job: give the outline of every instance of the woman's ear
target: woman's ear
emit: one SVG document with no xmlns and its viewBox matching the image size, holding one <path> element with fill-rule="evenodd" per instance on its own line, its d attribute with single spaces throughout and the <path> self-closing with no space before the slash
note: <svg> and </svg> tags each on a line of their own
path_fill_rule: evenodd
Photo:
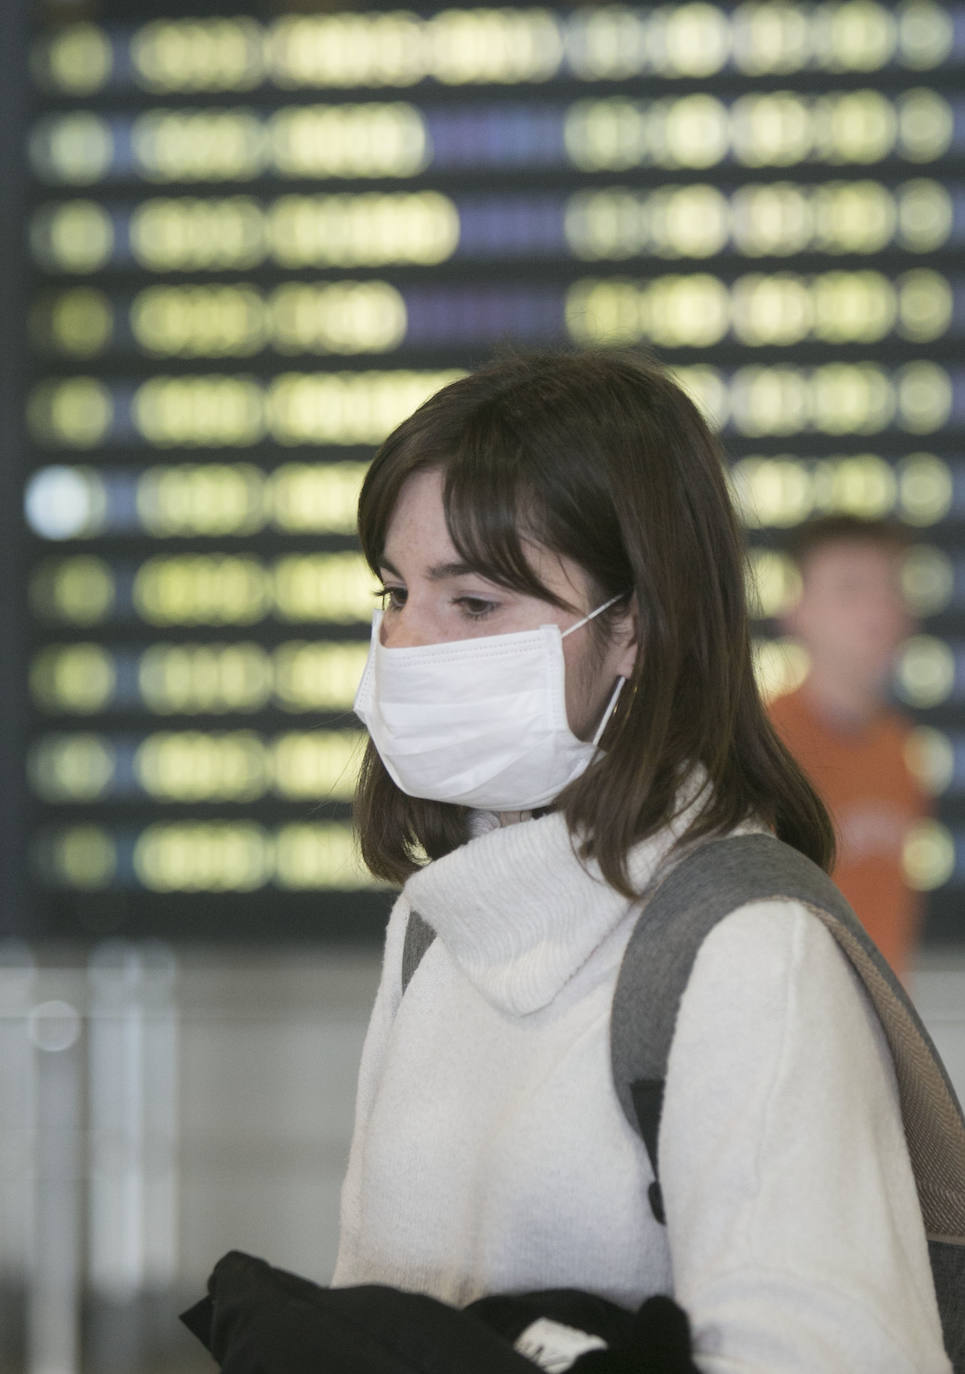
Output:
<svg viewBox="0 0 965 1374">
<path fill-rule="evenodd" d="M 639 651 L 640 639 L 639 627 L 640 620 L 636 593 L 632 593 L 627 610 L 623 612 L 614 627 L 614 637 L 620 645 L 620 657 L 617 664 L 617 674 L 628 680 L 632 677 Z"/>
</svg>

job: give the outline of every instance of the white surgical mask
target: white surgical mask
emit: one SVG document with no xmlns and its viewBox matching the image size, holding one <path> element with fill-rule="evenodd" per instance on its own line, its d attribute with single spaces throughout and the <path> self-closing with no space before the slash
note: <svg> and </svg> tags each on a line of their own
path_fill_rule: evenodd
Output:
<svg viewBox="0 0 965 1374">
<path fill-rule="evenodd" d="M 380 641 L 381 610 L 374 614 L 369 654 L 354 704 L 391 778 L 407 795 L 496 811 L 527 811 L 550 803 L 566 785 L 582 774 L 593 758 L 624 681 L 620 677 L 592 741 L 580 741 L 568 727 L 565 699 L 565 669 L 562 640 L 620 599 L 616 596 L 563 632 L 553 623 L 532 630 L 410 647 L 386 648 Z"/>
</svg>

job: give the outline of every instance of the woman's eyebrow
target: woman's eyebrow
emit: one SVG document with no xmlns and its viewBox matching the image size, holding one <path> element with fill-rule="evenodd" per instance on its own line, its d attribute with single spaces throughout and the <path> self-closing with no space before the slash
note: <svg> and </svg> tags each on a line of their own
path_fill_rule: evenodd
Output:
<svg viewBox="0 0 965 1374">
<path fill-rule="evenodd" d="M 455 561 L 430 566 L 425 572 L 428 579 L 434 581 L 440 581 L 445 579 L 469 574 L 482 576 L 478 569 L 463 561 Z M 379 563 L 379 567 L 397 577 L 402 576 L 389 559 L 383 557 Z"/>
</svg>

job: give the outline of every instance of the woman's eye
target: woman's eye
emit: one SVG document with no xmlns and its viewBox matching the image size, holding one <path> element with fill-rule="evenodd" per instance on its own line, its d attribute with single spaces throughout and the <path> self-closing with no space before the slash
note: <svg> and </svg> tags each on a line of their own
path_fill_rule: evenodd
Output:
<svg viewBox="0 0 965 1374">
<path fill-rule="evenodd" d="M 464 614 L 469 618 L 475 620 L 482 619 L 493 611 L 497 603 L 480 598 L 464 596 L 456 599 L 455 604 L 459 606 Z"/>
<path fill-rule="evenodd" d="M 407 593 L 405 588 L 396 586 L 384 586 L 376 591 L 376 597 L 380 600 L 383 611 L 388 610 L 399 610 L 405 605 Z"/>
</svg>

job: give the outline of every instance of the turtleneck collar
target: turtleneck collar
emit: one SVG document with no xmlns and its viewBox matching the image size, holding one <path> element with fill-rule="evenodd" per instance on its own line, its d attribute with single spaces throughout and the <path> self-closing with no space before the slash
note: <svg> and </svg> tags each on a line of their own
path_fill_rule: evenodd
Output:
<svg viewBox="0 0 965 1374">
<path fill-rule="evenodd" d="M 634 902 L 609 887 L 594 860 L 583 862 L 576 855 L 563 814 L 555 813 L 491 830 L 478 823 L 474 839 L 410 877 L 404 889 L 409 905 L 433 927 L 464 974 L 493 1005 L 513 1015 L 529 1014 L 548 1004 L 620 922 Z M 637 845 L 630 854 L 629 873 L 636 892 L 647 888 L 677 838 L 692 821 L 699 797 L 665 828 Z"/>
</svg>

